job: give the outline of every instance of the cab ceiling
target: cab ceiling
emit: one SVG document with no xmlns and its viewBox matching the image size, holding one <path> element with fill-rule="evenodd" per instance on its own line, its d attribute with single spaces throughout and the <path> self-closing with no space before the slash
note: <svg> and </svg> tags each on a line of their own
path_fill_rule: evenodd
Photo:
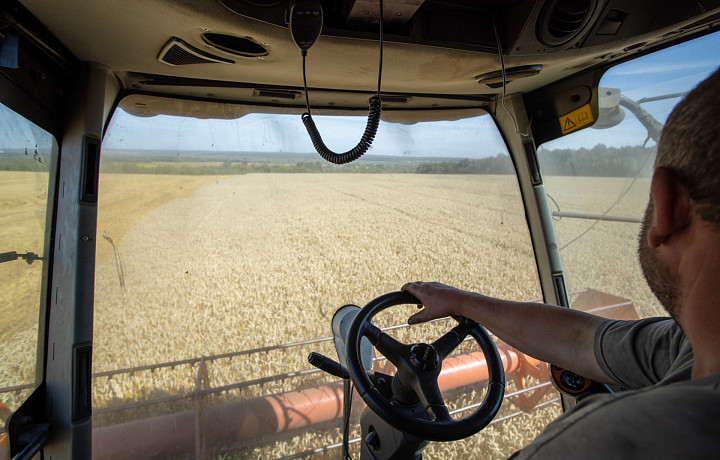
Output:
<svg viewBox="0 0 720 460">
<path fill-rule="evenodd" d="M 570 75 L 645 51 L 717 24 L 720 16 L 720 0 L 696 1 L 534 0 L 385 0 L 386 27 L 382 81 L 382 92 L 388 96 L 386 107 L 419 109 L 468 108 L 483 107 L 503 90 L 497 76 L 501 68 L 493 26 L 495 21 L 508 71 L 507 93 L 528 92 Z M 21 4 L 49 30 L 78 61 L 100 63 L 115 72 L 127 92 L 175 97 L 302 108 L 302 59 L 285 23 L 290 0 L 20 0 Z M 326 17 L 321 37 L 308 53 L 307 68 L 311 96 L 321 107 L 367 108 L 367 96 L 376 89 L 378 66 L 377 15 L 373 21 L 373 2 L 354 0 L 323 1 Z M 578 4 L 586 9 L 573 32 L 558 39 L 549 28 L 558 9 L 578 10 Z M 491 74 L 485 85 L 478 82 L 478 77 Z"/>
</svg>

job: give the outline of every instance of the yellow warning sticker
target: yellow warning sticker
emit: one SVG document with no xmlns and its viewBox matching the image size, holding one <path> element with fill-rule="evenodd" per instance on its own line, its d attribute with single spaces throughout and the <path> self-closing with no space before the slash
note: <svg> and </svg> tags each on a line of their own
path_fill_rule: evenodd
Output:
<svg viewBox="0 0 720 460">
<path fill-rule="evenodd" d="M 589 124 L 593 122 L 594 120 L 589 104 L 587 104 L 567 114 L 560 117 L 559 120 L 562 133 L 564 135 Z"/>
</svg>

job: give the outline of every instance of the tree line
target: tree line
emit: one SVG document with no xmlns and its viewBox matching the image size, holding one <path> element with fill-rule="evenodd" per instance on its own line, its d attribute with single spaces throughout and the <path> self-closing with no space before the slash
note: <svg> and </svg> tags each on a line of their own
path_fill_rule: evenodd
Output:
<svg viewBox="0 0 720 460">
<path fill-rule="evenodd" d="M 538 159 L 543 174 L 553 176 L 585 176 L 606 177 L 651 176 L 655 152 L 655 147 L 630 146 L 617 148 L 599 144 L 592 148 L 571 149 L 539 150 Z M 510 157 L 506 154 L 497 154 L 496 156 L 478 159 L 466 159 L 450 161 L 421 163 L 417 168 L 417 173 L 422 174 L 514 174 L 515 170 Z"/>
<path fill-rule="evenodd" d="M 541 149 L 538 153 L 538 158 L 543 174 L 548 175 L 571 176 L 620 177 L 651 176 L 655 155 L 655 147 L 630 146 L 622 147 L 608 147 L 602 143 L 591 148 L 545 150 Z"/>
<path fill-rule="evenodd" d="M 496 155 L 478 159 L 456 159 L 444 161 L 421 161 L 417 159 L 407 162 L 359 161 L 340 166 L 320 161 L 301 161 L 293 163 L 233 161 L 229 160 L 212 162 L 192 161 L 143 161 L 115 158 L 105 160 L 101 164 L 101 171 L 106 173 L 199 175 L 239 175 L 253 173 L 381 173 L 452 174 L 515 174 L 514 166 L 508 154 L 501 153 Z M 600 144 L 592 148 L 571 149 L 539 150 L 538 157 L 541 169 L 544 175 L 614 177 L 649 176 L 652 171 L 655 147 L 628 146 L 616 148 Z M 13 171 L 48 171 L 49 161 L 39 161 L 31 156 L 19 155 L 12 158 L 0 158 L 0 170 Z"/>
<path fill-rule="evenodd" d="M 418 165 L 416 171 L 419 174 L 514 174 L 515 170 L 512 162 L 510 158 L 507 154 L 498 154 L 497 156 L 478 159 L 464 159 L 451 161 L 433 162 L 425 162 Z"/>
<path fill-rule="evenodd" d="M 146 162 L 124 161 L 101 162 L 101 173 L 132 174 L 160 174 L 183 175 L 240 175 L 254 173 L 415 173 L 415 165 L 374 162 L 357 162 L 345 165 L 336 165 L 322 161 L 302 161 L 291 163 L 233 161 L 211 162 L 206 163 L 200 162 Z"/>
</svg>

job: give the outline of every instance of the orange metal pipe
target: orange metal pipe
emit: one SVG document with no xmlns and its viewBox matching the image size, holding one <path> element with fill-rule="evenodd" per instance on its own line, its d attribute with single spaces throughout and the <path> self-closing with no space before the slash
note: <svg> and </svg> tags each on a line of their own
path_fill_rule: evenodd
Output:
<svg viewBox="0 0 720 460">
<path fill-rule="evenodd" d="M 438 380 L 438 384 L 441 391 L 450 390 L 489 379 L 487 363 L 485 356 L 481 351 L 477 351 L 459 355 L 445 359 L 442 364 L 443 368 Z M 520 365 L 520 361 L 519 352 L 506 345 L 499 345 L 498 349 L 506 374 L 511 374 L 519 369 Z"/>
<path fill-rule="evenodd" d="M 8 419 L 12 413 L 12 412 L 4 403 L 0 401 L 0 422 L 1 422 L 5 423 Z"/>
<path fill-rule="evenodd" d="M 200 429 L 208 436 L 207 440 L 214 444 L 227 440 L 243 440 L 302 427 L 310 424 L 334 419 L 342 415 L 343 384 L 339 382 L 310 389 L 208 407 Z M 196 414 L 194 410 L 180 413 L 161 416 L 105 427 L 93 430 L 93 459 L 126 459 L 136 455 L 146 458 L 163 458 L 185 454 L 193 450 L 196 433 Z"/>
<path fill-rule="evenodd" d="M 343 388 L 341 381 L 309 389 L 208 407 L 200 424 L 196 423 L 196 412 L 191 411 L 161 416 L 100 428 L 93 430 L 93 460 L 122 459 L 140 455 L 144 458 L 162 458 L 193 452 L 197 424 L 206 436 L 205 440 L 213 444 L 228 441 L 238 442 L 333 420 L 342 416 Z M 441 390 L 446 391 L 489 379 L 487 364 L 482 352 L 477 351 L 447 358 L 443 363 L 443 370 L 438 380 Z M 500 345 L 499 350 L 506 374 L 511 374 L 521 368 L 521 354 L 508 346 Z"/>
<path fill-rule="evenodd" d="M 0 460 L 10 460 L 10 454 L 9 437 L 7 433 L 3 433 L 0 437 Z"/>
</svg>

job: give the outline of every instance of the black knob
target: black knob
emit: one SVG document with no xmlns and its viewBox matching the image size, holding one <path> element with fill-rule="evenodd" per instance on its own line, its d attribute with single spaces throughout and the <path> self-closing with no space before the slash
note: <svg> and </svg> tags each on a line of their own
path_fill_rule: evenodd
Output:
<svg viewBox="0 0 720 460">
<path fill-rule="evenodd" d="M 414 367 L 427 371 L 436 369 L 439 365 L 439 358 L 436 351 L 432 345 L 422 343 L 411 346 L 410 360 Z"/>
<path fill-rule="evenodd" d="M 562 384 L 572 391 L 578 391 L 582 389 L 585 384 L 585 379 L 581 376 L 572 372 L 568 371 L 564 371 L 561 375 L 561 380 Z"/>
<path fill-rule="evenodd" d="M 375 451 L 379 451 L 380 449 L 380 438 L 376 431 L 372 430 L 371 430 L 366 437 L 365 440 L 366 445 Z"/>
</svg>

